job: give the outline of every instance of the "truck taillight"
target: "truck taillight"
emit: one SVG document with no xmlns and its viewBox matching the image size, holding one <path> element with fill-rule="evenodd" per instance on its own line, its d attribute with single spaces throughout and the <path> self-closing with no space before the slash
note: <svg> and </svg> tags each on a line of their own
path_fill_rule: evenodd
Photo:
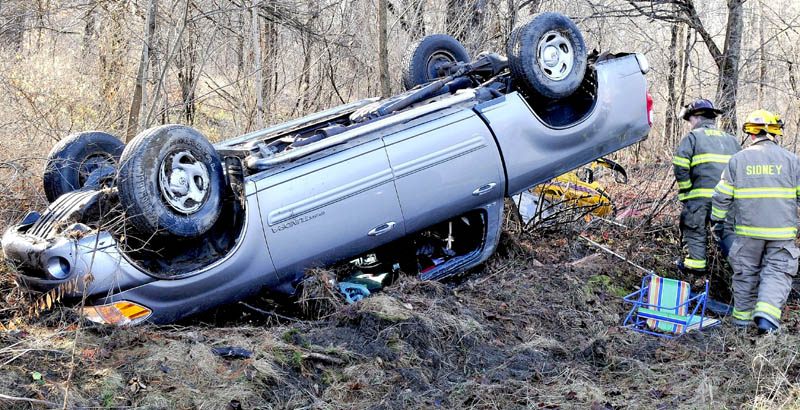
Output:
<svg viewBox="0 0 800 410">
<path fill-rule="evenodd" d="M 649 92 L 650 91 L 646 91 L 647 114 L 648 123 L 651 127 L 653 123 L 653 117 L 652 119 L 653 113 L 653 99 Z"/>
</svg>

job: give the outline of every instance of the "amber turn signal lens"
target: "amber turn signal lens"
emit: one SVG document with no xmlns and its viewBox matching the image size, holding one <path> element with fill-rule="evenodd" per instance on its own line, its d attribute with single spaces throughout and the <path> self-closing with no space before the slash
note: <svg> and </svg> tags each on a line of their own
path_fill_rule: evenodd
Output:
<svg viewBox="0 0 800 410">
<path fill-rule="evenodd" d="M 103 305 L 83 307 L 82 312 L 88 320 L 98 323 L 103 323 L 118 326 L 134 325 L 143 321 L 149 317 L 152 312 L 151 310 L 135 303 L 127 301 L 121 301 L 108 305 Z"/>
</svg>

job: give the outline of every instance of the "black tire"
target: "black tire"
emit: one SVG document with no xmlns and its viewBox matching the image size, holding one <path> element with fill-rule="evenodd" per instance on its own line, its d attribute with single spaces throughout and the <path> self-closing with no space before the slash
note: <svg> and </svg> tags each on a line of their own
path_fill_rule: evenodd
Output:
<svg viewBox="0 0 800 410">
<path fill-rule="evenodd" d="M 443 34 L 433 34 L 425 37 L 410 47 L 411 52 L 406 55 L 403 66 L 403 82 L 406 90 L 411 89 L 418 85 L 427 83 L 437 78 L 436 67 L 446 62 L 469 62 L 470 60 L 468 53 L 461 43 L 453 37 Z"/>
<path fill-rule="evenodd" d="M 48 155 L 45 170 L 43 176 L 43 187 L 48 201 L 52 202 L 64 194 L 84 187 L 88 176 L 91 172 L 104 165 L 116 167 L 124 148 L 124 143 L 117 138 L 107 133 L 96 131 L 91 131 L 70 135 L 62 139 L 53 147 Z"/>
<path fill-rule="evenodd" d="M 205 137 L 192 128 L 178 125 L 166 125 L 143 131 L 130 142 L 123 152 L 117 177 L 120 201 L 126 213 L 128 224 L 141 234 L 192 238 L 202 235 L 212 228 L 221 213 L 225 184 L 221 162 L 215 150 Z"/>
<path fill-rule="evenodd" d="M 507 44 L 507 53 L 509 61 L 509 67 L 514 79 L 522 84 L 523 88 L 548 98 L 557 99 L 569 96 L 578 88 L 583 80 L 587 65 L 587 55 L 582 35 L 573 21 L 560 13 L 548 12 L 536 15 L 531 20 L 516 27 L 512 33 Z"/>
</svg>

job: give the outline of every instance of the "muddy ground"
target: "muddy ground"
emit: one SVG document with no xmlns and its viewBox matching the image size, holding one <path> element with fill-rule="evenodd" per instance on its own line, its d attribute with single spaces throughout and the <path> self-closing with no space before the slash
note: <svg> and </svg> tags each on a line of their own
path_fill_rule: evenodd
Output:
<svg viewBox="0 0 800 410">
<path fill-rule="evenodd" d="M 680 255 L 675 217 L 680 206 L 672 199 L 660 200 L 670 187 L 653 181 L 652 185 L 616 192 L 618 212 L 635 204 L 637 211 L 613 222 L 579 220 L 518 236 L 511 222 L 498 251 L 487 263 L 457 279 L 442 283 L 421 281 L 405 275 L 379 293 L 350 306 L 324 286 L 326 271 L 316 272 L 303 303 L 263 294 L 245 301 L 250 306 L 284 316 L 258 312 L 242 304 L 222 307 L 170 326 L 124 328 L 90 327 L 78 321 L 74 310 L 59 305 L 37 317 L 23 315 L 31 297 L 14 285 L 12 273 L 4 272 L 0 281 L 0 316 L 4 322 L 19 318 L 18 328 L 0 335 L 0 408 L 49 408 L 248 409 L 345 408 L 427 409 L 434 408 L 483 409 L 548 408 L 553 409 L 800 408 L 800 361 L 798 357 L 800 314 L 796 296 L 786 309 L 783 332 L 763 337 L 727 324 L 672 340 L 632 332 L 620 327 L 628 309 L 620 297 L 635 290 L 644 272 L 580 239 L 582 234 L 655 272 L 701 285 L 703 279 L 674 273 L 670 263 Z M 715 298 L 729 301 L 727 268 L 717 260 L 710 276 Z M 215 348 L 241 348 L 248 357 L 226 357 L 214 352 Z"/>
</svg>

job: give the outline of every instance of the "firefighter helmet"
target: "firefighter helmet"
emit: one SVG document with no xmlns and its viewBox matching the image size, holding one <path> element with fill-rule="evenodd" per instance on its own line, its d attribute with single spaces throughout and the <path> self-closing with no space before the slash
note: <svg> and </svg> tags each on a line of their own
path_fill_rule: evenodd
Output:
<svg viewBox="0 0 800 410">
<path fill-rule="evenodd" d="M 712 118 L 723 112 L 721 110 L 717 109 L 713 106 L 712 102 L 706 99 L 698 99 L 685 105 L 680 112 L 678 116 L 688 121 L 690 116 L 700 114 L 711 114 Z"/>
<path fill-rule="evenodd" d="M 762 109 L 760 109 L 750 113 L 747 117 L 743 125 L 743 131 L 748 134 L 757 135 L 761 133 L 762 131 L 773 135 L 783 135 L 782 129 L 784 124 L 779 115 Z"/>
</svg>

